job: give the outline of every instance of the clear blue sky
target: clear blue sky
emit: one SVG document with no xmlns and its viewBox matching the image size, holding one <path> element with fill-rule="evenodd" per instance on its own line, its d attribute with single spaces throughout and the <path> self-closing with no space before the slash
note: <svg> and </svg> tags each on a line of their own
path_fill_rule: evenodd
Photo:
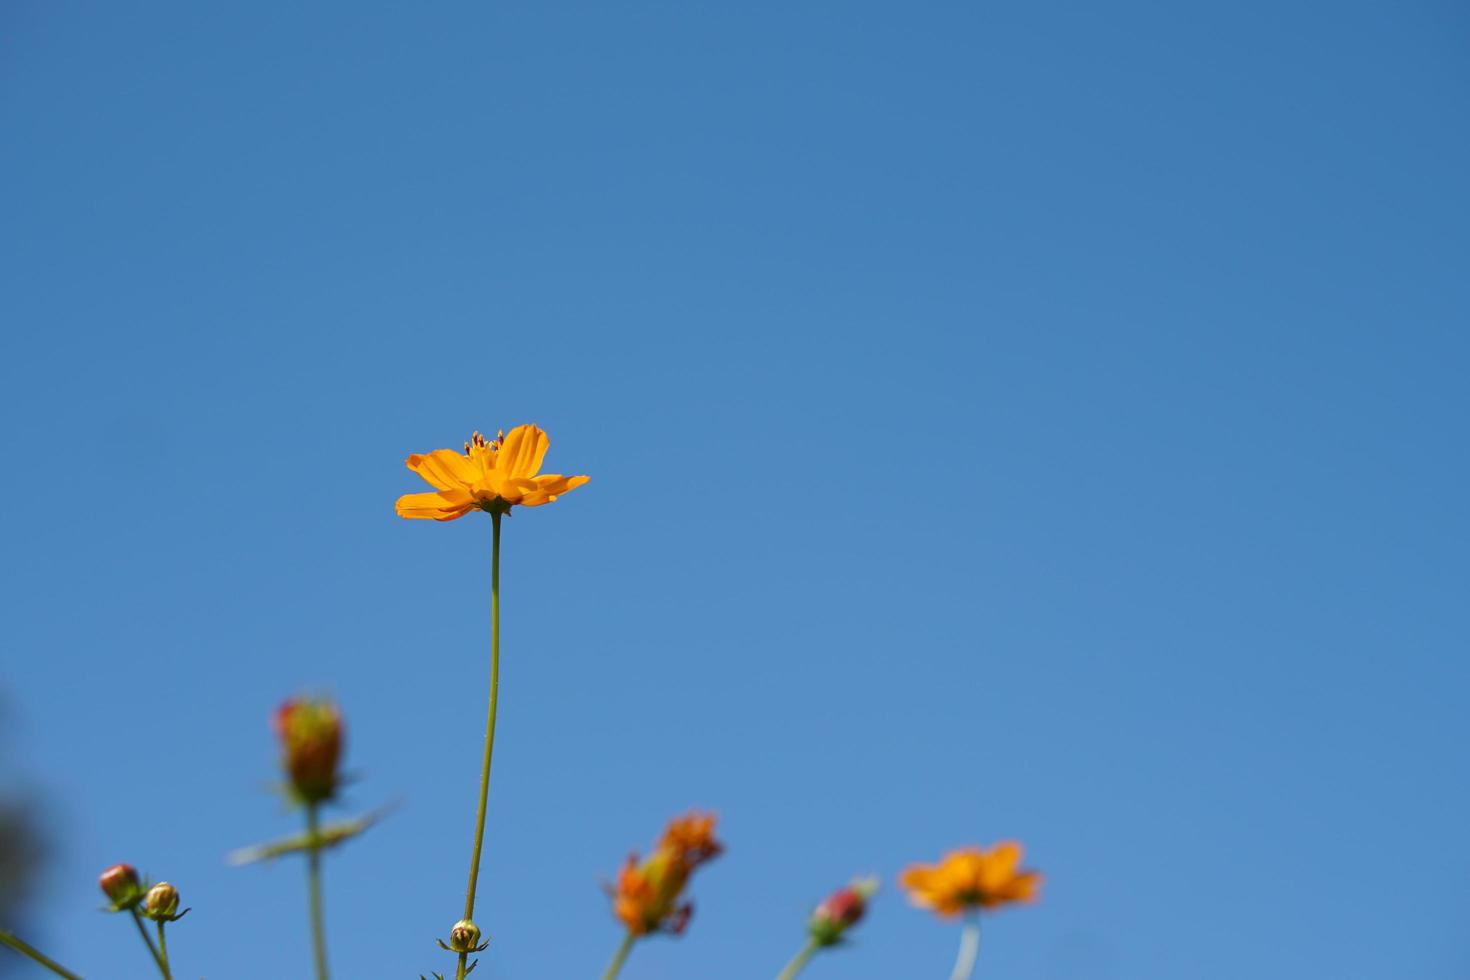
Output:
<svg viewBox="0 0 1470 980">
<path fill-rule="evenodd" d="M 434 525 L 394 517 L 395 496 L 422 488 L 402 457 L 531 420 L 552 433 L 551 469 L 594 478 L 554 506 L 515 514 L 507 526 L 504 699 L 482 893 L 486 980 L 594 977 L 619 939 L 598 884 L 686 806 L 717 808 L 730 850 L 697 879 L 691 932 L 638 949 L 626 980 L 740 980 L 773 975 L 799 942 L 807 907 L 854 872 L 894 873 L 955 846 L 1018 836 L 1048 879 L 1043 903 L 992 920 L 978 975 L 1010 980 L 1463 977 L 1470 973 L 1466 665 L 1470 164 L 1466 8 L 1453 2 L 769 3 L 115 4 L 11 0 L 0 14 L 0 393 L 3 664 L 9 770 L 45 798 L 55 855 L 31 928 L 38 941 L 93 979 L 147 975 L 128 923 L 97 915 L 96 872 L 119 859 L 176 882 L 193 911 L 171 941 L 184 977 L 305 977 L 308 963 L 301 867 L 227 869 L 226 852 L 296 826 L 264 787 L 276 771 L 267 713 L 293 691 L 331 691 L 351 719 L 349 813 L 402 798 L 393 818 L 329 861 L 327 898 L 338 978 L 414 977 L 451 961 L 432 944 L 458 916 L 472 815 L 487 652 L 489 520 Z M 853 949 L 817 961 L 811 980 L 945 977 L 957 937 L 887 888 Z"/>
</svg>

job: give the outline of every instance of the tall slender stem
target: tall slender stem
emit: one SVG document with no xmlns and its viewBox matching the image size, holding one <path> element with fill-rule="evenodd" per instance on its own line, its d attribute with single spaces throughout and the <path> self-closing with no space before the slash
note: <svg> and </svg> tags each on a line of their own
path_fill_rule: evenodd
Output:
<svg viewBox="0 0 1470 980">
<path fill-rule="evenodd" d="M 54 973 L 68 980 L 83 980 L 80 976 L 66 969 L 8 931 L 0 930 L 0 942 L 50 970 Z"/>
<path fill-rule="evenodd" d="M 498 700 L 500 649 L 500 561 L 502 512 L 492 511 L 491 643 L 490 679 L 487 716 L 475 832 L 473 842 L 463 918 L 472 921 L 482 852 Z M 460 953 L 458 958 L 457 979 L 463 980 L 467 972 L 466 965 L 468 953 Z"/>
<path fill-rule="evenodd" d="M 165 980 L 171 980 L 171 969 L 168 960 L 165 932 L 165 923 L 162 919 L 156 922 L 158 936 L 159 964 L 164 976 Z"/>
<path fill-rule="evenodd" d="M 136 926 L 156 965 L 163 976 L 167 978 L 167 969 L 145 927 L 141 917 L 136 908 L 129 910 Z"/>
<path fill-rule="evenodd" d="M 971 980 L 979 949 L 980 939 L 980 927 L 978 914 L 972 912 L 967 918 L 962 932 L 959 953 L 950 980 Z"/>
<path fill-rule="evenodd" d="M 613 958 L 604 972 L 602 980 L 615 980 L 619 973 L 635 941 L 635 936 L 630 930 L 625 935 Z"/>
<path fill-rule="evenodd" d="M 309 843 L 307 851 L 309 896 L 309 912 L 313 943 L 316 980 L 327 980 L 328 976 L 320 863 L 321 853 L 318 802 L 308 802 L 306 808 Z"/>
<path fill-rule="evenodd" d="M 793 980 L 806 965 L 819 948 L 815 939 L 809 939 L 778 976 L 777 980 Z"/>
</svg>

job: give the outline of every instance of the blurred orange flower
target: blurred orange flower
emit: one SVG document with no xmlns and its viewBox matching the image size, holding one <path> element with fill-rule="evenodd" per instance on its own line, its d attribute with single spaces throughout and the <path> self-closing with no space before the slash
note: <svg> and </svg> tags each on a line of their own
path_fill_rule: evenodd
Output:
<svg viewBox="0 0 1470 980">
<path fill-rule="evenodd" d="M 723 846 L 713 835 L 716 818 L 713 814 L 691 813 L 670 822 L 654 851 L 645 861 L 639 863 L 636 854 L 629 856 L 613 891 L 614 913 L 635 937 L 661 931 L 679 934 L 685 928 L 692 913 L 692 902 L 678 902 L 693 870 L 722 853 Z"/>
<path fill-rule="evenodd" d="M 1032 902 L 1038 898 L 1042 877 L 1038 872 L 1018 868 L 1024 851 L 1019 843 L 1006 840 L 987 850 L 970 848 L 949 852 L 938 865 L 912 865 L 901 873 L 900 882 L 909 892 L 910 901 L 917 906 L 930 909 L 943 917 L 953 917 L 969 909 L 981 908 L 988 909 L 1015 902 Z"/>
<path fill-rule="evenodd" d="M 446 448 L 423 455 L 410 455 L 405 465 L 435 488 L 435 492 L 402 495 L 395 504 L 399 516 L 410 519 L 454 520 L 473 510 L 504 512 L 514 505 L 537 506 L 556 500 L 561 495 L 588 482 L 588 475 L 566 477 L 558 474 L 538 474 L 550 441 L 544 431 L 533 425 L 521 425 L 488 441 L 477 432 L 461 453 Z"/>
</svg>

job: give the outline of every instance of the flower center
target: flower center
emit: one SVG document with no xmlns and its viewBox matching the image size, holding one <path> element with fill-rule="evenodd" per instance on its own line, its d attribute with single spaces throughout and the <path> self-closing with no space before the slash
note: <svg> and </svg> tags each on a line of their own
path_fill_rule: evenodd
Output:
<svg viewBox="0 0 1470 980">
<path fill-rule="evenodd" d="M 470 441 L 464 443 L 464 451 L 467 456 L 473 456 L 471 447 L 494 452 L 500 449 L 505 434 L 502 429 L 493 440 L 487 440 L 480 432 L 474 432 Z"/>
</svg>

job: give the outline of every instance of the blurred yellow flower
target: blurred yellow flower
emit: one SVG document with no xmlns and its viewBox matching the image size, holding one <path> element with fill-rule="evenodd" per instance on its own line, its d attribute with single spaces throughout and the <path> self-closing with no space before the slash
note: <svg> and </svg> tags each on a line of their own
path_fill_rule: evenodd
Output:
<svg viewBox="0 0 1470 980">
<path fill-rule="evenodd" d="M 1018 868 L 1023 852 L 1020 843 L 1006 840 L 987 850 L 970 848 L 949 852 L 938 865 L 912 865 L 901 873 L 900 882 L 909 892 L 910 901 L 917 906 L 930 909 L 943 917 L 954 917 L 968 910 L 978 908 L 988 909 L 1015 902 L 1032 902 L 1038 898 L 1042 877 L 1038 872 Z"/>
<path fill-rule="evenodd" d="M 683 931 L 692 913 L 692 903 L 678 901 L 693 870 L 722 853 L 723 846 L 714 836 L 715 815 L 691 813 L 670 822 L 653 853 L 640 864 L 635 854 L 628 858 L 613 893 L 614 913 L 635 937 L 659 931 L 677 934 Z"/>
<path fill-rule="evenodd" d="M 403 518 L 450 521 L 476 509 L 502 513 L 514 505 L 537 506 L 556 500 L 561 495 L 588 482 L 588 475 L 566 477 L 558 474 L 537 475 L 550 442 L 545 432 L 534 425 L 521 425 L 488 441 L 477 432 L 461 453 L 446 448 L 423 455 L 410 455 L 405 465 L 435 488 L 435 492 L 402 495 L 396 503 L 396 512 Z"/>
</svg>

